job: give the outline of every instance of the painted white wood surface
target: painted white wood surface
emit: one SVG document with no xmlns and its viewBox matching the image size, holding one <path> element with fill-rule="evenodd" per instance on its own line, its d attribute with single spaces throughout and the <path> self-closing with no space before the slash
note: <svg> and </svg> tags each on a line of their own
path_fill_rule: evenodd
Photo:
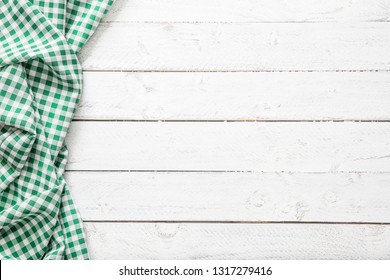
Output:
<svg viewBox="0 0 390 280">
<path fill-rule="evenodd" d="M 219 0 L 117 0 L 109 15 L 105 18 L 104 22 L 279 22 L 311 22 L 344 21 L 390 21 L 390 3 L 386 0 L 309 0 Z"/>
<path fill-rule="evenodd" d="M 85 70 L 172 71 L 291 71 L 352 70 L 390 70 L 390 39 L 389 24 L 381 22 L 368 23 L 275 23 L 263 24 L 241 23 L 235 24 L 213 23 L 163 23 L 103 23 L 81 52 L 79 56 Z"/>
<path fill-rule="evenodd" d="M 389 121 L 390 89 L 390 2 L 386 0 L 289 0 L 119 0 L 79 56 L 85 71 L 84 95 L 67 140 L 70 151 L 67 178 L 86 225 L 92 259 L 161 259 L 165 258 L 206 259 L 390 259 L 390 187 L 390 125 Z"/>
<path fill-rule="evenodd" d="M 106 120 L 390 120 L 390 72 L 384 72 L 273 72 L 241 73 L 184 73 L 160 72 L 156 73 L 86 72 L 84 76 L 84 92 L 75 118 L 79 120 L 91 120 L 95 119 Z"/>
<path fill-rule="evenodd" d="M 390 173 L 263 173 L 246 173 L 172 172 L 94 172 L 68 172 L 66 178 L 72 189 L 72 194 L 84 220 L 91 221 L 167 221 L 265 221 L 350 222 L 390 223 Z"/>
<path fill-rule="evenodd" d="M 67 170 L 165 170 L 262 171 L 332 172 L 339 171 L 384 171 L 390 171 L 390 123 L 386 122 L 255 122 L 74 122 L 69 132 L 68 144 L 70 153 Z"/>
<path fill-rule="evenodd" d="M 92 258 L 103 259 L 390 259 L 390 226 L 380 225 L 373 225 L 307 224 L 303 225 L 295 224 L 240 224 L 180 223 L 176 224 L 158 223 L 86 223 L 90 251 Z"/>
</svg>

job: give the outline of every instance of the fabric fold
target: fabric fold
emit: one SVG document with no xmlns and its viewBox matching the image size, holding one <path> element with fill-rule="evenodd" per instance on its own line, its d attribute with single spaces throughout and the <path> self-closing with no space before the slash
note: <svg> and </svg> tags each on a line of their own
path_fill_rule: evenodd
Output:
<svg viewBox="0 0 390 280">
<path fill-rule="evenodd" d="M 0 259 L 88 259 L 88 253 L 81 219 L 76 209 L 65 181 L 64 175 L 67 153 L 65 138 L 70 124 L 79 101 L 82 87 L 82 69 L 77 57 L 78 52 L 96 29 L 101 19 L 112 4 L 113 0 L 1 0 L 0 5 Z"/>
</svg>

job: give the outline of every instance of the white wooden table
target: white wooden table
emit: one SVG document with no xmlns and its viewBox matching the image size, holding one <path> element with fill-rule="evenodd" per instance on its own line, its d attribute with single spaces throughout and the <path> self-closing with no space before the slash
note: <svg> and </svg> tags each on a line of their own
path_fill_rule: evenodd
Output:
<svg viewBox="0 0 390 280">
<path fill-rule="evenodd" d="M 390 0 L 118 0 L 98 30 L 79 56 L 85 71 L 84 95 L 67 140 L 70 151 L 67 178 L 85 223 L 92 258 L 99 259 L 390 259 Z"/>
</svg>

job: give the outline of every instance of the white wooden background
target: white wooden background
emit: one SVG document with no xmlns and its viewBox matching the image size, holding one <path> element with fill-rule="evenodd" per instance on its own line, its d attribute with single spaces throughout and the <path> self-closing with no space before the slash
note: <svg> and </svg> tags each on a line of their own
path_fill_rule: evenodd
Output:
<svg viewBox="0 0 390 280">
<path fill-rule="evenodd" d="M 261 258 L 284 259 L 390 259 L 390 0 L 118 0 L 79 57 L 85 71 L 84 95 L 67 140 L 70 151 L 67 178 L 85 223 L 92 259 L 254 259 Z"/>
</svg>

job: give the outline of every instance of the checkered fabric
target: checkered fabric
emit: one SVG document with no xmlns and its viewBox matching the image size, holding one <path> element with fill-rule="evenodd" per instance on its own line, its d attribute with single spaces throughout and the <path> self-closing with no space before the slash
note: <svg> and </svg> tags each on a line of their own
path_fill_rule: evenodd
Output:
<svg viewBox="0 0 390 280">
<path fill-rule="evenodd" d="M 98 26 L 100 20 L 112 4 L 113 0 L 0 0 L 0 259 L 88 259 L 88 253 L 81 219 L 72 200 L 69 190 L 64 179 L 64 168 L 66 163 L 67 151 L 64 140 L 79 100 L 82 86 L 82 70 L 76 55 Z"/>
</svg>

